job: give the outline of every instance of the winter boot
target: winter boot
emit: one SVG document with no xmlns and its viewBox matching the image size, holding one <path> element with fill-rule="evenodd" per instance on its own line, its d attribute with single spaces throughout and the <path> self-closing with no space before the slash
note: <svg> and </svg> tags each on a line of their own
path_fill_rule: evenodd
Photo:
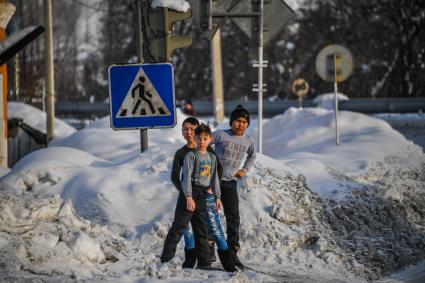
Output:
<svg viewBox="0 0 425 283">
<path fill-rule="evenodd" d="M 241 269 L 243 269 L 245 267 L 240 261 L 237 255 L 237 253 L 240 249 L 240 247 L 237 243 L 236 245 L 232 246 L 231 251 L 233 259 L 233 261 L 234 265 Z"/>
<path fill-rule="evenodd" d="M 215 242 L 211 242 L 210 244 L 209 242 L 209 246 L 211 255 L 211 262 L 216 262 L 215 247 Z"/>
<path fill-rule="evenodd" d="M 198 254 L 197 258 L 197 269 L 208 270 L 212 270 L 210 258 L 209 254 L 206 254 L 207 258 L 206 258 L 201 259 Z"/>
<path fill-rule="evenodd" d="M 177 248 L 173 245 L 171 245 L 167 243 L 167 240 L 166 243 L 164 245 L 163 251 L 160 259 L 162 264 L 163 263 L 170 261 L 175 255 L 176 249 Z"/>
<path fill-rule="evenodd" d="M 230 272 L 236 272 L 237 270 L 233 261 L 233 258 L 232 253 L 230 249 L 226 249 L 228 250 L 217 250 L 219 258 L 223 267 L 225 271 Z"/>
<path fill-rule="evenodd" d="M 182 268 L 194 268 L 194 267 L 196 263 L 196 256 L 195 249 L 184 249 L 185 255 L 185 260 L 182 265 Z"/>
</svg>

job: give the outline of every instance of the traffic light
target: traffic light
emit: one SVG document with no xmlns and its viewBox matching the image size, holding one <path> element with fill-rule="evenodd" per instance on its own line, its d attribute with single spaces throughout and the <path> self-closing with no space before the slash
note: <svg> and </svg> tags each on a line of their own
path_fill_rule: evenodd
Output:
<svg viewBox="0 0 425 283">
<path fill-rule="evenodd" d="M 145 58 L 149 57 L 157 62 L 170 61 L 172 60 L 173 51 L 178 48 L 182 48 L 190 46 L 192 43 L 192 37 L 190 36 L 173 35 L 172 30 L 174 23 L 189 19 L 192 15 L 191 10 L 184 12 L 179 12 L 162 7 L 156 9 L 149 13 L 148 26 L 150 36 L 145 40 L 144 44 L 146 44 L 145 52 L 149 53 L 144 55 Z"/>
</svg>

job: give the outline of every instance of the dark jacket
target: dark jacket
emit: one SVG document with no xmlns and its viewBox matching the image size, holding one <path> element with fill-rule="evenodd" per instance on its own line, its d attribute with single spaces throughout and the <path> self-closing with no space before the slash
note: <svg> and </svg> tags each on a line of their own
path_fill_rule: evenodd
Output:
<svg viewBox="0 0 425 283">
<path fill-rule="evenodd" d="M 177 189 L 180 192 L 184 192 L 182 191 L 181 178 L 181 171 L 186 154 L 192 150 L 194 150 L 185 145 L 184 146 L 177 150 L 174 157 L 173 162 L 171 176 L 171 180 L 173 184 Z M 222 172 L 222 167 L 220 163 L 216 157 L 217 163 L 217 169 L 219 180 L 221 180 Z M 213 149 L 209 146 L 208 151 L 212 152 L 215 156 L 215 153 Z"/>
</svg>

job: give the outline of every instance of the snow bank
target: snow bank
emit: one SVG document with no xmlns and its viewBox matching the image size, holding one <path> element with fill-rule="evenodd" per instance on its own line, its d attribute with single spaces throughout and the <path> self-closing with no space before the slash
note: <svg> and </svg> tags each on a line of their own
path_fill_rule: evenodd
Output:
<svg viewBox="0 0 425 283">
<path fill-rule="evenodd" d="M 56 146 L 76 148 L 90 153 L 100 158 L 115 162 L 127 162 L 132 159 L 138 159 L 140 151 L 140 131 L 136 130 L 121 130 L 115 131 L 110 128 L 110 118 L 108 116 L 97 120 L 82 130 L 74 133 L 65 140 L 53 141 L 48 145 L 54 147 Z M 176 109 L 177 123 L 176 128 L 149 130 L 148 135 L 149 148 L 146 154 L 150 157 L 165 152 L 169 152 L 173 154 L 176 149 L 184 144 L 184 140 L 181 135 L 181 124 L 187 116 L 182 113 L 180 109 Z M 151 160 L 148 161 L 143 164 L 150 164 Z"/>
<path fill-rule="evenodd" d="M 271 119 L 264 125 L 263 132 L 264 137 L 263 152 L 267 155 L 282 161 L 286 164 L 294 167 L 307 176 L 309 187 L 317 193 L 323 196 L 336 196 L 350 189 L 350 185 L 342 178 L 335 178 L 339 175 L 353 175 L 362 174 L 389 155 L 396 155 L 407 159 L 411 156 L 417 155 L 421 156 L 420 148 L 408 141 L 398 132 L 394 130 L 384 121 L 358 113 L 343 111 L 339 112 L 340 145 L 335 145 L 334 112 L 323 108 L 308 108 L 302 109 L 290 108 L 286 112 Z"/>
<path fill-rule="evenodd" d="M 47 149 L 41 150 L 27 156 L 19 162 L 13 169 L 13 173 L 6 176 L 2 179 L 2 188 L 16 189 L 23 191 L 30 190 L 35 193 L 43 196 L 60 194 L 62 198 L 71 200 L 79 215 L 101 224 L 115 223 L 128 228 L 118 232 L 128 236 L 138 234 L 136 227 L 140 229 L 146 225 L 146 230 L 153 225 L 148 223 L 159 215 L 163 214 L 167 207 L 172 206 L 174 201 L 174 192 L 169 183 L 164 182 L 168 177 L 167 171 L 172 160 L 172 155 L 161 155 L 158 160 L 153 161 L 153 165 L 143 169 L 135 167 L 130 164 L 126 166 L 116 165 L 80 150 L 69 148 L 52 147 Z M 145 210 L 153 200 L 158 206 Z M 157 164 L 163 162 L 163 168 Z M 141 223 L 146 224 L 138 227 Z M 131 229 L 129 233 L 127 229 Z"/>
<path fill-rule="evenodd" d="M 334 109 L 335 94 L 333 93 L 327 93 L 317 96 L 313 101 L 313 102 L 316 106 L 317 107 L 328 109 Z M 349 100 L 348 96 L 345 95 L 341 93 L 337 93 L 337 98 L 338 102 L 346 100 Z"/>
<path fill-rule="evenodd" d="M 0 255 L 0 265 L 3 270 L 1 278 L 12 271 L 18 272 L 48 275 L 70 276 L 75 279 L 94 273 L 101 274 L 101 270 L 97 265 L 111 261 L 115 261 L 119 251 L 125 249 L 125 243 L 116 235 L 105 227 L 94 224 L 77 216 L 69 202 L 64 202 L 59 196 L 50 196 L 40 197 L 30 191 L 18 192 L 11 192 L 0 191 Z"/>
<path fill-rule="evenodd" d="M 155 9 L 155 8 L 160 7 L 167 7 L 170 9 L 180 12 L 187 12 L 190 8 L 190 4 L 184 0 L 153 0 L 151 4 L 151 7 Z"/>
<path fill-rule="evenodd" d="M 17 118 L 22 119 L 25 123 L 38 130 L 46 134 L 46 113 L 41 111 L 33 106 L 23 103 L 17 102 L 8 102 L 8 116 L 11 118 Z M 75 128 L 70 126 L 64 122 L 58 119 L 54 119 L 55 138 L 64 138 L 76 132 Z"/>
</svg>

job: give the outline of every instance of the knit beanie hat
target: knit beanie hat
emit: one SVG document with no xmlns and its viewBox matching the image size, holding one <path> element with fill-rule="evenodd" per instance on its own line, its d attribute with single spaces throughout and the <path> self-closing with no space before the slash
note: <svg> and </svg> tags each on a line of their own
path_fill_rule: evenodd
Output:
<svg viewBox="0 0 425 283">
<path fill-rule="evenodd" d="M 246 119 L 248 123 L 249 126 L 250 122 L 250 115 L 248 111 L 241 105 L 238 105 L 232 112 L 230 117 L 230 121 L 229 122 L 230 126 L 232 125 L 233 121 L 241 117 Z"/>
</svg>

